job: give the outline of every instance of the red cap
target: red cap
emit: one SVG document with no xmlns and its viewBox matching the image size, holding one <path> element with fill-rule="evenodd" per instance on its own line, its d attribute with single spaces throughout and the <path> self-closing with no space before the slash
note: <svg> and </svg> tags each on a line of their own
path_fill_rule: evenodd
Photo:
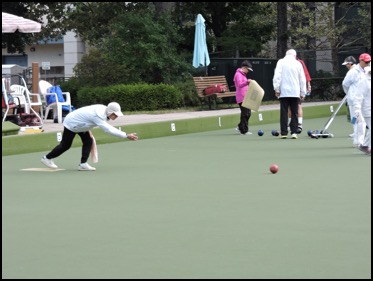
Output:
<svg viewBox="0 0 373 281">
<path fill-rule="evenodd" d="M 371 56 L 369 54 L 365 53 L 361 54 L 359 57 L 359 61 L 362 60 L 365 62 L 370 62 L 371 60 Z"/>
</svg>

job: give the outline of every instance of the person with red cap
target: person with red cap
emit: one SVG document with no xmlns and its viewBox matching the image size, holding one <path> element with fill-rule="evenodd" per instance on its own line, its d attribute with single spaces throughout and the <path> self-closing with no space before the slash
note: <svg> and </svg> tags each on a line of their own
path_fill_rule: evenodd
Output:
<svg viewBox="0 0 373 281">
<path fill-rule="evenodd" d="M 365 72 L 366 78 L 361 79 L 358 85 L 359 91 L 356 93 L 353 106 L 354 106 L 355 114 L 357 119 L 356 122 L 359 123 L 361 118 L 360 113 L 365 120 L 368 130 L 364 139 L 364 143 L 357 148 L 368 155 L 371 155 L 371 66 L 365 67 Z"/>
<path fill-rule="evenodd" d="M 64 125 L 64 129 L 61 142 L 49 153 L 42 157 L 41 162 L 48 167 L 56 170 L 58 166 L 54 164 L 53 159 L 58 157 L 65 152 L 70 149 L 70 148 L 77 133 L 80 137 L 82 142 L 82 153 L 80 163 L 78 169 L 80 171 L 95 171 L 96 169 L 88 164 L 87 161 L 91 151 L 94 140 L 90 131 L 97 126 L 104 130 L 107 133 L 122 138 L 126 138 L 134 141 L 138 140 L 136 133 L 127 134 L 124 132 L 107 123 L 108 120 L 114 120 L 119 117 L 123 116 L 120 105 L 116 102 L 110 102 L 107 106 L 98 104 L 82 107 L 68 114 L 65 118 L 63 123 Z"/>
<path fill-rule="evenodd" d="M 347 101 L 351 113 L 356 113 L 353 108 L 354 100 L 357 92 L 360 91 L 359 86 L 358 86 L 361 79 L 365 79 L 365 75 L 364 68 L 370 65 L 371 57 L 368 53 L 364 53 L 359 56 L 359 63 L 355 67 L 351 68 L 346 75 L 342 83 L 343 89 L 347 96 Z M 354 128 L 353 145 L 357 147 L 363 145 L 365 134 L 366 124 L 360 112 L 360 122 L 354 124 Z"/>
</svg>

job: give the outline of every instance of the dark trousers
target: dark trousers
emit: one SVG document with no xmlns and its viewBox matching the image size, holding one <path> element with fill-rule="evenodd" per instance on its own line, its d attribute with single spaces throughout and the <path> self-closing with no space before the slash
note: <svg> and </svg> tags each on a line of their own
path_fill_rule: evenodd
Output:
<svg viewBox="0 0 373 281">
<path fill-rule="evenodd" d="M 242 106 L 242 103 L 239 103 L 240 110 L 241 112 L 240 117 L 240 121 L 238 125 L 238 127 L 239 131 L 243 134 L 247 133 L 249 130 L 249 125 L 248 127 L 249 120 L 251 116 L 251 109 L 246 108 Z"/>
<path fill-rule="evenodd" d="M 281 135 L 287 135 L 288 133 L 288 111 L 290 107 L 291 113 L 291 120 L 289 125 L 291 133 L 292 134 L 297 133 L 298 121 L 298 108 L 299 100 L 301 99 L 297 98 L 290 97 L 288 98 L 281 98 L 279 99 L 280 103 L 280 125 Z"/>
<path fill-rule="evenodd" d="M 87 132 L 75 133 L 69 130 L 65 127 L 64 126 L 64 130 L 61 142 L 49 153 L 46 156 L 47 159 L 51 159 L 55 158 L 59 156 L 69 149 L 70 149 L 71 146 L 76 134 L 78 134 L 80 137 L 83 144 L 82 149 L 81 163 L 83 163 L 87 162 L 91 149 L 93 141 L 88 131 Z"/>
</svg>

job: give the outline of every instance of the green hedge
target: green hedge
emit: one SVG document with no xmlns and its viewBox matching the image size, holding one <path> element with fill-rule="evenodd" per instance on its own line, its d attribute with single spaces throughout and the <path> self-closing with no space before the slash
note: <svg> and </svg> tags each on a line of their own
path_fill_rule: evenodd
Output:
<svg viewBox="0 0 373 281">
<path fill-rule="evenodd" d="M 89 88 L 84 87 L 77 91 L 77 107 L 93 104 L 107 104 L 113 101 L 117 102 L 121 105 L 122 110 L 129 111 L 154 110 L 179 108 L 183 104 L 183 100 L 181 92 L 178 88 L 172 85 L 160 84 L 155 85 L 149 84 L 135 84 L 129 85 L 122 84 L 113 86 Z"/>
</svg>

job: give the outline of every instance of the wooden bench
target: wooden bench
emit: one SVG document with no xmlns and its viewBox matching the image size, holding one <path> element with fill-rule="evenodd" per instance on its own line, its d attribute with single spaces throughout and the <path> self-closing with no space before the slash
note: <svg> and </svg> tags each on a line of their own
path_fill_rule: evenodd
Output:
<svg viewBox="0 0 373 281">
<path fill-rule="evenodd" d="M 236 92 L 231 92 L 225 76 L 206 76 L 202 77 L 193 77 L 194 81 L 194 82 L 198 96 L 201 100 L 205 100 L 208 102 L 209 108 L 210 109 L 211 109 L 211 105 L 214 100 L 216 101 L 217 98 L 222 98 L 229 97 L 233 98 L 236 96 Z M 226 92 L 222 93 L 217 93 L 209 95 L 205 95 L 203 90 L 207 87 L 216 84 L 221 84 L 225 86 L 227 90 Z M 234 103 L 235 101 L 235 97 L 234 99 Z"/>
</svg>

